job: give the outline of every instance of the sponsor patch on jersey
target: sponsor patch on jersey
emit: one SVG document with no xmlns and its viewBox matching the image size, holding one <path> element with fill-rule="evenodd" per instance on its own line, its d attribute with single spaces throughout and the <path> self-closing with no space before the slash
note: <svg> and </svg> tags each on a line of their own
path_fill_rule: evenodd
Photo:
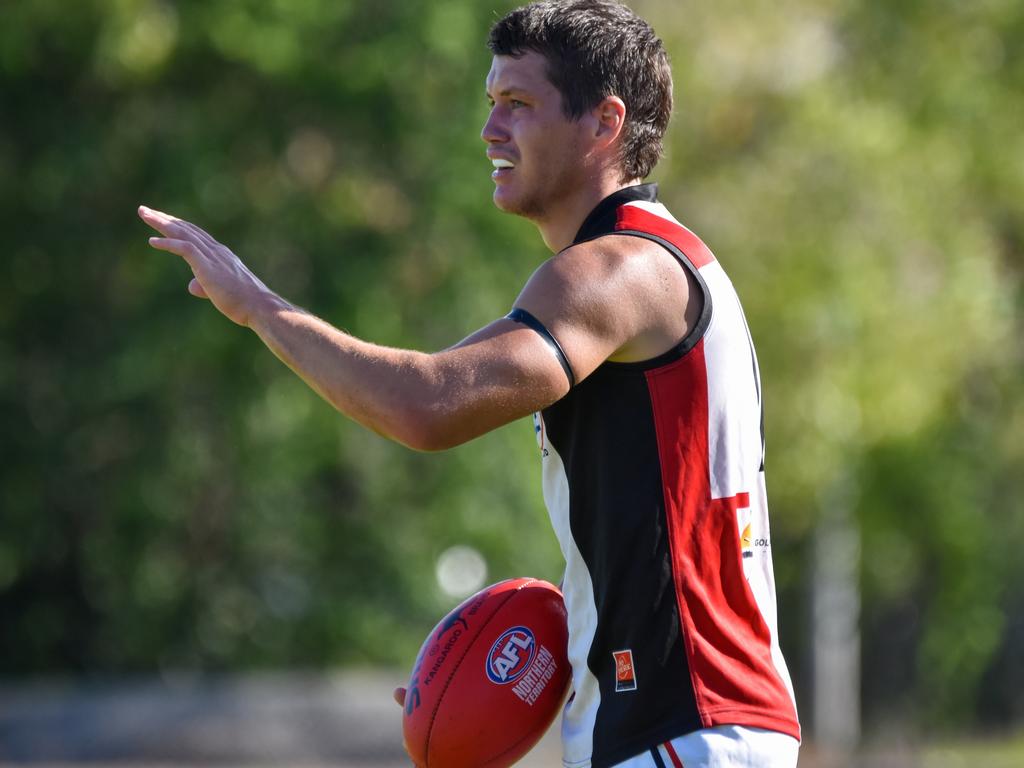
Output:
<svg viewBox="0 0 1024 768">
<path fill-rule="evenodd" d="M 491 647 L 486 660 L 486 674 L 494 684 L 503 685 L 516 682 L 529 668 L 537 652 L 537 645 L 534 635 L 530 629 L 524 626 L 515 626 L 502 633 Z"/>
<path fill-rule="evenodd" d="M 753 553 L 752 549 L 753 543 L 751 529 L 751 524 L 748 523 L 744 529 L 741 536 L 741 543 L 742 557 L 745 559 L 752 557 Z"/>
<path fill-rule="evenodd" d="M 752 531 L 752 524 L 748 523 L 743 530 L 740 537 L 741 552 L 743 559 L 754 558 L 755 551 L 763 553 L 770 549 L 770 540 L 763 536 L 755 537 Z"/>
<path fill-rule="evenodd" d="M 616 692 L 631 691 L 637 689 L 637 683 L 635 669 L 631 650 L 627 649 L 613 652 L 613 657 L 615 662 L 616 674 Z"/>
</svg>

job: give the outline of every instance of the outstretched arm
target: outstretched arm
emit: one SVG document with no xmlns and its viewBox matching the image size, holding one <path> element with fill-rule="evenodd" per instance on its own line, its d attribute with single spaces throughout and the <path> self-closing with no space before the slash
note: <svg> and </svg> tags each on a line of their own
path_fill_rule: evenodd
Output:
<svg viewBox="0 0 1024 768">
<path fill-rule="evenodd" d="M 556 401 L 568 390 L 568 382 L 557 360 L 540 337 L 526 327 L 505 319 L 498 320 L 451 348 L 434 354 L 373 345 L 343 332 L 276 295 L 251 272 L 236 255 L 196 225 L 141 206 L 139 216 L 163 236 L 149 239 L 153 247 L 180 255 L 193 270 L 189 291 L 200 298 L 207 298 L 229 319 L 256 332 L 271 350 L 317 392 L 341 412 L 382 435 L 419 450 L 436 450 L 459 444 Z"/>
<path fill-rule="evenodd" d="M 227 318 L 256 332 L 273 353 L 342 413 L 384 436 L 419 450 L 437 450 L 457 445 L 555 402 L 569 390 L 569 382 L 560 362 L 541 334 L 506 317 L 495 321 L 450 348 L 432 354 L 380 346 L 360 340 L 282 299 L 261 282 L 232 251 L 191 223 L 142 206 L 138 215 L 163 236 L 149 239 L 152 247 L 180 255 L 193 270 L 189 292 L 211 301 Z M 603 238 L 595 243 L 572 247 L 549 260 L 534 273 L 515 303 L 539 319 L 561 344 L 577 381 L 583 380 L 606 359 L 643 359 L 663 349 L 683 332 L 679 290 L 685 302 L 686 283 L 677 265 L 669 264 L 669 277 L 683 281 L 666 294 L 665 272 L 651 268 L 658 258 L 669 258 L 658 248 L 645 255 L 637 252 L 635 238 Z"/>
</svg>

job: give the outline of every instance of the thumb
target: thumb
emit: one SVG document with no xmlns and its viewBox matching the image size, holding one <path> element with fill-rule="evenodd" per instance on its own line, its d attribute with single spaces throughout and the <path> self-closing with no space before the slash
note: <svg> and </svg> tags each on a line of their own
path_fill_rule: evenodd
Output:
<svg viewBox="0 0 1024 768">
<path fill-rule="evenodd" d="M 406 694 L 406 689 L 402 687 L 399 687 L 394 690 L 393 695 L 394 700 L 401 706 L 404 706 L 405 702 Z"/>
<path fill-rule="evenodd" d="M 188 290 L 190 294 L 199 298 L 208 298 L 208 296 L 203 288 L 197 279 L 193 278 L 188 285 Z"/>
</svg>

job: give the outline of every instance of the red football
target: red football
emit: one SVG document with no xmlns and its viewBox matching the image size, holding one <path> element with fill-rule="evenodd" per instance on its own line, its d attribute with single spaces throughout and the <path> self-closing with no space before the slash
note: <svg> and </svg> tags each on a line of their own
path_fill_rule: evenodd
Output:
<svg viewBox="0 0 1024 768">
<path fill-rule="evenodd" d="M 435 627 L 421 647 L 408 685 L 403 718 L 404 745 L 417 768 L 505 768 L 516 762 L 540 740 L 558 713 L 571 677 L 567 654 L 567 627 L 565 606 L 559 589 L 545 581 L 520 577 L 489 586 L 460 604 Z"/>
</svg>

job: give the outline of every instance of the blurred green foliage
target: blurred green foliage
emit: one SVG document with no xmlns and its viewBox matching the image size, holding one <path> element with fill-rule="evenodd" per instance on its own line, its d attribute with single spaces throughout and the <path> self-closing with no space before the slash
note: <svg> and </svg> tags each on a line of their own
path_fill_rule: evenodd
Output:
<svg viewBox="0 0 1024 768">
<path fill-rule="evenodd" d="M 452 544 L 470 544 L 486 556 L 489 581 L 525 573 L 558 581 L 561 561 L 543 511 L 531 424 L 520 422 L 443 455 L 419 455 L 394 446 L 337 416 L 246 333 L 187 295 L 184 265 L 148 248 L 133 209 L 141 202 L 191 218 L 235 249 L 277 291 L 355 334 L 386 344 L 438 350 L 506 311 L 545 250 L 531 225 L 495 212 L 479 130 L 485 117 L 486 30 L 501 8 L 467 1 L 240 0 L 34 2 L 0 8 L 0 221 L 6 234 L 0 293 L 0 671 L 6 676 L 409 662 L 430 625 L 453 602 L 435 586 L 435 559 Z M 1017 659 L 1024 636 L 1024 405 L 1021 278 L 1024 265 L 1024 5 L 1014 0 L 863 2 L 794 0 L 689 4 L 650 0 L 634 3 L 664 38 L 674 61 L 677 105 L 665 159 L 654 174 L 671 209 L 710 243 L 738 285 L 758 345 L 768 408 L 769 477 L 784 646 L 799 681 L 807 656 L 808 541 L 829 503 L 848 504 L 861 528 L 865 710 L 870 722 L 970 723 L 1024 718 L 1024 667 Z"/>
</svg>

